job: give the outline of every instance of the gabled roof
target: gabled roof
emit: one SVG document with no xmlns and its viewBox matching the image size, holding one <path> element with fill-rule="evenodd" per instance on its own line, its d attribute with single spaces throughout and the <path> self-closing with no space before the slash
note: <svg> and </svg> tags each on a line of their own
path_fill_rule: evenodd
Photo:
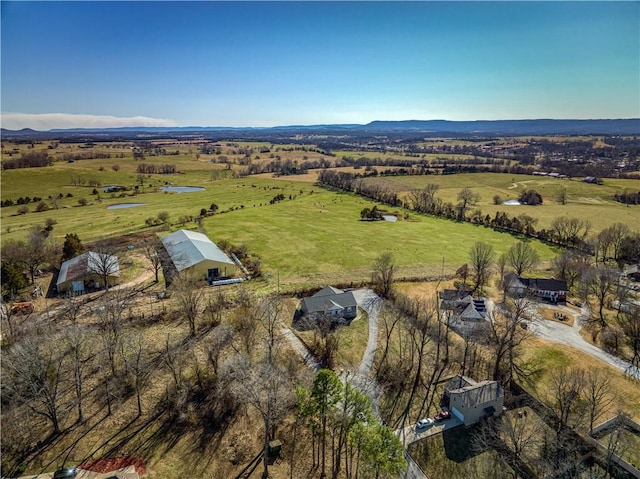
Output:
<svg viewBox="0 0 640 479">
<path fill-rule="evenodd" d="M 326 286 L 326 287 L 314 294 L 312 297 L 318 297 L 336 295 L 342 294 L 345 292 L 342 290 L 338 289 L 331 286 Z"/>
<path fill-rule="evenodd" d="M 352 292 L 346 292 L 330 286 L 327 286 L 312 296 L 301 299 L 303 307 L 308 313 L 323 313 L 334 310 L 340 310 L 358 306 Z"/>
<path fill-rule="evenodd" d="M 179 230 L 163 238 L 162 242 L 177 270 L 180 272 L 203 261 L 208 260 L 235 266 L 234 262 L 204 234 L 187 230 Z"/>
<path fill-rule="evenodd" d="M 88 274 L 94 274 L 101 273 L 103 269 L 108 269 L 110 276 L 119 276 L 119 265 L 117 256 L 104 253 L 88 252 L 83 253 L 83 254 L 62 263 L 56 284 L 59 285 L 68 281 L 78 280 L 83 278 Z"/>
</svg>

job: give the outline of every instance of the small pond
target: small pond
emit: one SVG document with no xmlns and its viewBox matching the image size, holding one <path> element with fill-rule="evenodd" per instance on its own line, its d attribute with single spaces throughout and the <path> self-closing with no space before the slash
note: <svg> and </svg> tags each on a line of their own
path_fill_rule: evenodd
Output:
<svg viewBox="0 0 640 479">
<path fill-rule="evenodd" d="M 205 191 L 204 187 L 182 186 L 164 186 L 160 188 L 161 191 L 166 192 L 184 193 L 185 192 L 198 192 Z"/>
<path fill-rule="evenodd" d="M 502 204 L 505 205 L 520 205 L 522 204 L 519 200 L 515 199 L 511 199 L 513 200 L 508 200 L 503 202 Z"/>
<path fill-rule="evenodd" d="M 136 207 L 145 205 L 145 203 L 121 203 L 119 204 L 113 204 L 106 207 L 106 209 L 111 209 L 109 210 L 115 209 L 119 209 Z"/>
</svg>

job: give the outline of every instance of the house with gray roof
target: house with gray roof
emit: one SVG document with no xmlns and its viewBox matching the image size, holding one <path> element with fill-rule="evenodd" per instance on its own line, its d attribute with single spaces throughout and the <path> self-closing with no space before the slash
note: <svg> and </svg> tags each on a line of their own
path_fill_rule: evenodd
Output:
<svg viewBox="0 0 640 479">
<path fill-rule="evenodd" d="M 186 230 L 179 230 L 163 238 L 162 242 L 175 269 L 179 273 L 186 272 L 200 278 L 213 281 L 232 277 L 236 272 L 236 264 L 214 243 L 203 233 Z"/>
<path fill-rule="evenodd" d="M 466 376 L 457 375 L 448 381 L 445 386 L 445 392 L 442 404 L 447 407 L 451 412 L 454 415 L 463 422 L 465 426 L 470 426 L 477 423 L 481 420 L 502 413 L 504 404 L 504 391 L 499 382 L 485 380 L 487 381 L 478 382 Z"/>
<path fill-rule="evenodd" d="M 62 263 L 56 284 L 57 289 L 59 293 L 72 292 L 76 294 L 84 293 L 88 289 L 97 289 L 105 286 L 101 284 L 103 273 L 107 273 L 109 285 L 115 284 L 119 278 L 120 270 L 117 256 L 104 253 L 90 252 L 86 252 L 76 257 L 68 260 Z"/>
<path fill-rule="evenodd" d="M 444 290 L 438 294 L 441 299 L 440 308 L 443 313 L 443 318 L 447 325 L 461 333 L 468 333 L 480 331 L 488 326 L 488 315 L 486 301 L 484 298 L 473 298 L 468 290 Z"/>
<path fill-rule="evenodd" d="M 328 317 L 337 320 L 349 320 L 355 318 L 357 313 L 357 304 L 354 296 L 351 291 L 345 291 L 329 286 L 327 286 L 312 296 L 301 299 L 301 311 L 302 315 L 313 317 Z"/>
</svg>

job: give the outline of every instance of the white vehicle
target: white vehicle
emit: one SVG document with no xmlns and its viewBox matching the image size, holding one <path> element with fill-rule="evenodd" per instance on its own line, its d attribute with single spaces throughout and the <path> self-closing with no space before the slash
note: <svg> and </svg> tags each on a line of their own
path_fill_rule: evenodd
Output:
<svg viewBox="0 0 640 479">
<path fill-rule="evenodd" d="M 433 425 L 435 423 L 434 419 L 430 418 L 426 418 L 419 420 L 416 424 L 416 429 L 423 429 Z"/>
</svg>

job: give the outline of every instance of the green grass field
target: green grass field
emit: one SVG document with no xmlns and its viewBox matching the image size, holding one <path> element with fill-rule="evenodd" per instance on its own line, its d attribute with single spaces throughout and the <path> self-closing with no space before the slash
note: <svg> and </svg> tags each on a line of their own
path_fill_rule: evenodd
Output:
<svg viewBox="0 0 640 479">
<path fill-rule="evenodd" d="M 195 222 L 182 223 L 181 217 L 196 217 L 213 203 L 219 206 L 218 214 L 203 219 L 203 227 L 214 241 L 226 240 L 234 244 L 246 244 L 250 252 L 260 256 L 268 277 L 277 275 L 286 287 L 364 281 L 369 278 L 371 264 L 382 251 L 390 251 L 394 254 L 399 277 L 434 277 L 451 272 L 468 259 L 468 250 L 474 241 L 486 241 L 499 253 L 507 250 L 518 238 L 482 227 L 399 211 L 402 219 L 396 223 L 359 221 L 360 210 L 375 203 L 354 195 L 327 190 L 296 176 L 273 179 L 264 174 L 259 177 L 232 178 L 233 169 L 243 167 L 234 163 L 228 172 L 226 165 L 209 163 L 215 155 L 198 155 L 198 146 L 191 144 L 166 145 L 168 151 L 180 151 L 178 155 L 146 157 L 144 162 L 156 164 L 173 163 L 180 173 L 168 175 L 146 175 L 137 195 L 133 189 L 138 182 L 137 162 L 133 161 L 128 144 L 108 144 L 96 148 L 115 154 L 125 154 L 125 158 L 81 160 L 70 163 L 58 161 L 51 167 L 2 171 L 2 200 L 40 196 L 50 209 L 36 213 L 36 203 L 28 203 L 29 213 L 18 215 L 19 205 L 2 208 L 0 240 L 25 238 L 32 225 L 43 224 L 49 218 L 57 222 L 51 234 L 60 243 L 66 233 L 75 232 L 85 242 L 149 229 L 144 221 L 164 211 L 169 213 L 169 229 L 196 228 Z M 638 181 L 607 179 L 602 187 L 581 182 L 521 175 L 471 174 L 373 178 L 366 179 L 405 192 L 432 182 L 439 185 L 438 197 L 454 202 L 460 189 L 468 185 L 480 194 L 479 206 L 486 215 L 501 210 L 515 214 L 526 213 L 539 219 L 538 227 L 547 227 L 555 216 L 566 215 L 590 219 L 595 232 L 619 220 L 637 229 L 640 209 L 634 206 L 627 207 L 611 200 L 615 192 L 638 187 Z M 292 149 L 292 145 L 279 145 L 221 142 L 222 151 L 235 161 L 242 155 L 238 151 L 243 147 L 270 147 L 271 152 L 254 161 L 267 161 L 273 152 L 286 158 L 320 157 L 320 153 Z M 493 205 L 494 194 L 506 199 L 516 198 L 523 188 L 534 188 L 544 196 L 544 204 L 538 207 Z M 76 186 L 77 178 L 105 185 L 121 185 L 131 189 L 124 193 L 93 193 L 94 186 Z M 166 184 L 205 187 L 205 192 L 170 194 L 160 192 L 158 188 Z M 543 260 L 551 259 L 557 252 L 550 247 L 533 241 Z M 81 145 L 61 145 L 54 154 L 84 151 Z M 127 202 L 144 203 L 141 207 L 111 210 L 106 206 Z M 561 205 L 555 199 L 561 186 L 567 188 L 569 204 Z M 278 194 L 285 199 L 275 204 L 268 204 Z M 79 206 L 79 199 L 87 200 L 87 206 Z M 47 148 L 46 143 L 34 148 Z"/>
<path fill-rule="evenodd" d="M 499 253 L 509 248 L 517 239 L 508 234 L 481 227 L 412 214 L 408 220 L 395 223 L 359 221 L 361 210 L 374 204 L 354 195 L 329 191 L 309 183 L 249 177 L 240 179 L 211 180 L 213 164 L 204 169 L 171 175 L 151 175 L 140 194 L 100 193 L 101 201 L 91 194 L 93 187 L 72 186 L 69 175 L 76 174 L 83 161 L 46 168 L 4 171 L 2 177 L 2 199 L 26 195 L 46 197 L 60 193 L 64 196 L 56 209 L 36 213 L 34 203 L 28 204 L 32 212 L 17 216 L 18 206 L 2 208 L 2 238 L 24 238 L 32 225 L 44 223 L 48 217 L 56 221 L 53 237 L 61 243 L 66 233 L 75 232 L 84 242 L 147 229 L 144 220 L 166 210 L 170 215 L 171 229 L 178 229 L 180 216 L 198 216 L 201 209 L 217 203 L 220 213 L 204 219 L 203 226 L 214 242 L 223 239 L 235 244 L 246 244 L 250 252 L 260 255 L 267 273 L 279 273 L 283 284 L 298 282 L 317 284 L 368 280 L 372 262 L 382 251 L 392 251 L 399 266 L 399 276 L 438 276 L 442 271 L 449 272 L 467 260 L 469 248 L 474 241 L 487 241 Z M 104 185 L 135 186 L 136 174 L 107 169 L 84 169 L 80 173 L 97 179 Z M 157 191 L 165 183 L 205 187 L 205 192 L 170 194 Z M 112 210 L 105 209 L 108 205 L 127 202 L 146 203 L 140 207 Z M 555 255 L 549 246 L 533 242 L 544 260 Z M 268 202 L 280 193 L 286 199 L 271 206 Z M 88 206 L 77 206 L 80 196 L 88 199 Z M 195 222 L 185 225 L 195 229 Z"/>
<path fill-rule="evenodd" d="M 598 232 L 616 222 L 622 222 L 638 231 L 640 222 L 640 206 L 628 206 L 614 201 L 613 197 L 616 192 L 631 191 L 640 189 L 640 181 L 630 179 L 604 179 L 604 185 L 587 184 L 579 179 L 569 180 L 526 175 L 476 173 L 470 174 L 368 178 L 366 181 L 390 187 L 401 193 L 433 183 L 439 186 L 437 196 L 446 201 L 456 203 L 458 194 L 462 188 L 468 187 L 480 195 L 480 201 L 469 209 L 480 208 L 484 214 L 494 215 L 496 211 L 503 211 L 515 216 L 524 213 L 539 219 L 538 227 L 548 228 L 555 217 L 564 216 L 583 218 L 588 219 L 592 224 L 592 232 Z M 543 204 L 539 206 L 513 206 L 493 204 L 493 196 L 498 195 L 503 200 L 516 199 L 524 189 L 536 189 L 543 197 Z M 562 187 L 567 189 L 567 204 L 563 205 L 558 201 L 558 194 Z"/>
</svg>

